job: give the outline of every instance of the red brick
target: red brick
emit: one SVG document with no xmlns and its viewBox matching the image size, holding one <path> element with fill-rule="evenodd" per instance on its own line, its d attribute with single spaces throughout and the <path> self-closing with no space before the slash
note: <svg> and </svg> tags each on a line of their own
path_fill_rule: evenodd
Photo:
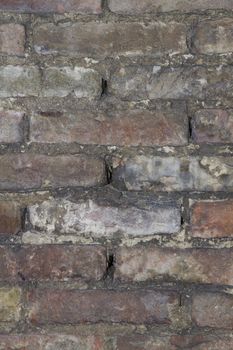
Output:
<svg viewBox="0 0 233 350">
<path fill-rule="evenodd" d="M 30 322 L 37 325 L 42 324 L 48 324 L 55 323 L 64 324 L 71 323 L 75 324 L 87 322 L 94 323 L 101 322 L 116 323 L 149 324 L 156 323 L 167 324 L 171 324 L 171 317 L 173 310 L 178 304 L 178 300 L 175 294 L 162 293 L 150 290 L 124 291 L 96 290 L 81 291 L 75 290 L 59 290 L 45 289 L 41 290 L 37 289 L 29 292 L 27 297 L 29 305 L 28 315 Z"/>
<path fill-rule="evenodd" d="M 192 310 L 192 317 L 194 322 L 200 327 L 204 327 L 223 328 L 232 330 L 233 326 L 233 296 L 231 295 L 216 293 L 204 293 L 200 294 L 193 295 Z"/>
<path fill-rule="evenodd" d="M 109 0 L 109 6 L 111 11 L 122 14 L 126 14 L 139 15 L 145 13 L 152 13 L 172 11 L 191 12 L 195 10 L 220 9 L 232 9 L 233 5 L 231 0 L 198 0 L 194 1 L 190 0 L 182 0 L 184 1 L 176 0 L 116 0 Z"/>
<path fill-rule="evenodd" d="M 160 280 L 164 279 L 174 281 L 178 280 L 193 283 L 228 285 L 233 285 L 233 280 L 232 267 L 233 249 L 179 249 L 171 248 L 147 247 L 139 245 L 139 246 L 130 248 L 124 247 L 119 248 L 116 254 L 116 265 L 115 278 L 125 282 L 141 282 L 149 280 Z"/>
<path fill-rule="evenodd" d="M 23 140 L 23 118 L 24 114 L 20 112 L 12 111 L 0 111 L 0 143 L 13 143 L 22 142 Z"/>
<path fill-rule="evenodd" d="M 207 21 L 203 21 L 199 23 L 193 37 L 193 44 L 195 49 L 198 53 L 205 54 L 213 54 L 228 53 L 233 51 L 232 35 L 233 27 L 232 18 L 222 18 L 224 19 L 211 20 Z"/>
<path fill-rule="evenodd" d="M 59 13 L 70 12 L 97 14 L 101 13 L 101 0 L 68 0 L 64 1 L 60 0 L 49 0 L 51 1 L 45 0 L 1 0 L 0 5 L 0 10 L 3 11 L 30 12 L 28 13 L 35 12 L 39 12 L 43 13 L 50 12 L 55 12 Z"/>
<path fill-rule="evenodd" d="M 110 350 L 103 336 L 100 336 L 91 334 L 86 336 L 73 335 L 67 335 L 59 333 L 46 334 L 35 334 L 31 334 L 19 335 L 15 334 L 7 335 L 0 335 L 0 349 L 3 350 L 53 350 L 78 350 L 76 349 L 85 350 Z"/>
<path fill-rule="evenodd" d="M 39 280 L 43 281 L 50 280 L 57 280 L 78 279 L 86 281 L 93 280 L 99 280 L 103 278 L 106 270 L 106 253 L 104 248 L 100 246 L 89 246 L 47 245 L 35 246 L 30 245 L 26 246 L 20 246 L 14 247 L 0 246 L 0 260 L 2 268 L 0 272 L 0 279 L 9 281 L 32 280 Z"/>
<path fill-rule="evenodd" d="M 116 346 L 116 350 L 181 350 L 186 350 L 190 349 L 195 350 L 232 350 L 233 340 L 227 337 L 222 336 L 220 339 L 219 335 L 215 337 L 210 335 L 201 334 L 193 335 L 186 335 L 182 336 L 176 335 L 170 336 L 155 336 L 134 334 L 132 335 L 125 335 L 117 337 Z"/>
<path fill-rule="evenodd" d="M 218 109 L 205 109 L 197 111 L 192 119 L 192 136 L 193 140 L 197 143 L 233 143 L 233 109 L 226 110 Z"/>
<path fill-rule="evenodd" d="M 117 112 L 95 114 L 90 112 L 77 112 L 77 115 L 59 115 L 52 117 L 44 115 L 33 116 L 30 120 L 30 139 L 32 142 L 45 143 L 57 143 L 61 142 L 68 143 L 77 142 L 81 144 L 86 144 L 128 146 L 183 145 L 187 144 L 188 128 L 188 118 L 183 104 L 175 104 L 174 108 L 162 110 L 161 109 L 153 111 L 143 110 L 129 110 Z"/>
<path fill-rule="evenodd" d="M 6 54 L 9 55 L 16 55 L 21 56 L 24 54 L 25 38 L 25 30 L 23 26 L 18 24 L 12 24 L 4 24 L 0 25 L 0 53 Z"/>
<path fill-rule="evenodd" d="M 75 186 L 90 186 L 101 185 L 105 183 L 105 169 L 104 162 L 99 159 L 82 155 L 72 156 L 74 155 L 66 155 L 52 156 L 29 154 L 8 154 L 0 156 L 0 189 L 5 190 L 40 189 L 38 188 L 53 188 Z"/>
<path fill-rule="evenodd" d="M 191 232 L 194 237 L 208 238 L 221 237 L 233 237 L 233 200 L 224 200 L 222 201 L 205 201 L 195 202 L 192 207 L 191 216 Z"/>
<path fill-rule="evenodd" d="M 18 204 L 14 202 L 10 201 L 9 202 L 5 201 L 0 201 L 0 234 L 16 234 L 21 230 L 22 226 L 20 209 Z"/>
<path fill-rule="evenodd" d="M 34 48 L 38 53 L 47 54 L 53 54 L 57 53 L 62 54 L 89 57 L 114 57 L 117 55 L 131 56 L 140 55 L 149 55 L 158 56 L 171 53 L 176 54 L 187 53 L 186 36 L 186 28 L 184 24 L 171 21 L 170 23 L 156 22 L 145 25 L 141 22 L 137 23 L 127 23 L 121 22 L 105 23 L 101 22 L 77 23 L 68 26 L 60 25 L 56 25 L 51 23 L 45 24 L 35 27 L 34 32 Z"/>
</svg>

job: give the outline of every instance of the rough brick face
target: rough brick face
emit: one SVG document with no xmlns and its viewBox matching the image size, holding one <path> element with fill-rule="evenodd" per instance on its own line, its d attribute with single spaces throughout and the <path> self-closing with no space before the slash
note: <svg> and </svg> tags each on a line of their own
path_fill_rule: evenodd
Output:
<svg viewBox="0 0 233 350">
<path fill-rule="evenodd" d="M 13 143 L 22 142 L 23 140 L 23 119 L 24 113 L 20 112 L 12 111 L 0 111 L 0 142 L 3 143 Z"/>
<path fill-rule="evenodd" d="M 217 0 L 203 0 L 205 1 L 198 0 L 194 1 L 188 0 L 178 1 L 180 0 L 142 0 L 144 1 L 138 0 L 109 0 L 109 6 L 111 11 L 122 14 L 130 14 L 134 15 L 136 14 L 140 15 L 142 13 L 151 13 L 173 11 L 190 12 L 194 10 L 220 9 L 232 9 L 233 6 L 231 0 L 225 0 L 221 1 Z"/>
<path fill-rule="evenodd" d="M 232 158 L 216 157 L 204 157 L 198 158 L 192 157 L 188 158 L 184 157 L 180 158 L 170 157 L 164 157 L 146 156 L 145 155 L 127 158 L 114 163 L 113 176 L 113 183 L 117 186 L 119 185 L 128 190 L 145 190 L 152 189 L 156 191 L 181 191 L 186 190 L 209 191 L 221 191 L 225 189 L 232 192 L 233 188 L 233 183 Z"/>
<path fill-rule="evenodd" d="M 154 111 L 142 110 L 125 110 L 107 114 L 103 111 L 96 114 L 86 111 L 80 111 L 75 115 L 56 115 L 52 118 L 47 114 L 32 116 L 30 120 L 30 139 L 32 142 L 45 143 L 57 143 L 61 142 L 68 143 L 77 142 L 81 144 L 129 146 L 182 145 L 187 144 L 188 132 L 188 118 L 183 104 L 175 103 L 172 108 L 159 108 Z"/>
<path fill-rule="evenodd" d="M 28 293 L 29 309 L 29 319 L 33 324 L 72 323 L 88 322 L 92 323 L 101 322 L 114 322 L 112 323 L 126 322 L 135 324 L 146 323 L 161 323 L 166 324 L 171 322 L 172 309 L 178 302 L 176 294 L 162 294 L 157 292 L 144 290 L 134 291 L 108 291 L 102 290 L 88 291 L 62 290 L 64 291 L 54 290 L 33 290 Z"/>
<path fill-rule="evenodd" d="M 1 177 L 0 189 L 5 190 L 35 189 L 46 188 L 50 188 L 76 186 L 89 186 L 100 185 L 105 183 L 105 171 L 104 162 L 99 159 L 82 155 L 73 156 L 71 155 L 52 156 L 25 154 L 14 154 L 0 156 L 0 179 Z"/>
<path fill-rule="evenodd" d="M 224 53 L 228 53 L 233 51 L 233 47 L 231 37 L 232 37 L 233 25 L 231 18 L 225 18 L 221 20 L 211 21 L 206 21 L 199 24 L 195 33 L 194 38 L 194 46 L 196 50 L 200 53 L 205 54 Z"/>
<path fill-rule="evenodd" d="M 20 281 L 20 279 L 29 280 L 57 280 L 78 279 L 86 281 L 91 280 L 99 280 L 103 278 L 106 270 L 106 254 L 105 249 L 99 246 L 61 246 L 39 245 L 37 246 L 23 246 L 16 250 L 1 246 L 0 245 L 1 259 L 1 266 L 5 268 L 0 273 L 0 279 L 12 281 Z"/>
<path fill-rule="evenodd" d="M 21 56 L 24 54 L 25 40 L 25 30 L 23 26 L 22 25 L 12 24 L 2 24 L 4 25 L 0 25 L 0 53 L 6 54 L 9 55 L 16 55 Z"/>
<path fill-rule="evenodd" d="M 180 68 L 165 68 L 158 66 L 145 67 L 145 66 L 128 66 L 120 68 L 113 73 L 110 83 L 110 92 L 115 95 L 125 100 L 158 99 L 186 99 L 190 97 L 202 99 L 206 99 L 216 97 L 232 97 L 233 93 L 232 86 L 232 67 L 228 66 L 224 67 L 214 68 L 199 67 L 197 66 Z M 225 84 L 221 83 L 225 80 Z"/>
<path fill-rule="evenodd" d="M 191 224 L 191 231 L 193 236 L 196 237 L 208 238 L 217 237 L 233 237 L 233 218 L 232 214 L 233 206 L 233 200 L 225 201 L 207 201 L 195 202 L 192 207 Z"/>
<path fill-rule="evenodd" d="M 75 24 L 67 27 L 59 26 L 52 24 L 45 24 L 36 28 L 34 32 L 34 47 L 37 52 L 45 54 L 52 54 L 57 53 L 96 57 L 106 57 L 118 55 L 133 56 L 138 55 L 152 55 L 156 56 L 169 53 L 183 53 L 187 52 L 186 39 L 186 27 L 182 24 L 173 22 L 167 23 L 157 22 L 147 25 L 140 23 L 103 23 L 96 22 L 92 23 Z"/>
<path fill-rule="evenodd" d="M 202 144 L 211 143 L 215 144 L 220 143 L 225 144 L 232 143 L 233 139 L 233 112 L 231 109 L 227 110 L 217 109 L 203 109 L 205 110 L 200 110 L 196 112 L 192 120 L 192 137 L 194 142 Z"/>
<path fill-rule="evenodd" d="M 123 247 L 118 250 L 116 257 L 116 271 L 115 276 L 123 281 L 135 281 L 135 282 L 168 278 L 171 280 L 180 280 L 188 282 L 214 284 L 232 285 L 233 281 L 232 270 L 232 257 L 233 253 L 232 249 L 221 249 L 217 250 L 213 249 L 176 249 L 149 247 L 138 246 L 130 248 Z"/>
<path fill-rule="evenodd" d="M 43 0 L 19 0 L 1 0 L 0 5 L 0 10 L 3 11 L 29 12 L 40 12 L 44 13 L 49 12 L 55 12 L 59 13 L 70 12 L 74 12 L 87 14 L 91 13 L 97 14 L 101 12 L 101 0 L 70 0 L 66 1 L 58 0 L 49 0 L 51 1 Z"/>
<path fill-rule="evenodd" d="M 21 297 L 21 292 L 19 288 L 0 288 L 0 325 L 2 321 L 3 322 L 16 322 L 19 320 L 20 316 L 21 307 L 20 303 Z"/>
<path fill-rule="evenodd" d="M 21 230 L 22 224 L 20 209 L 19 205 L 18 204 L 11 201 L 7 202 L 8 201 L 0 201 L 0 234 L 16 234 Z"/>
<path fill-rule="evenodd" d="M 224 328 L 232 330 L 233 324 L 233 299 L 232 295 L 213 293 L 205 293 L 201 294 L 198 294 L 193 297 L 192 308 L 192 316 L 194 321 L 199 327 L 203 327 Z"/>
<path fill-rule="evenodd" d="M 131 236 L 150 235 L 158 233 L 174 233 L 180 230 L 181 217 L 179 205 L 176 203 L 157 202 L 155 196 L 130 196 L 125 193 L 123 199 L 119 198 L 113 193 L 98 193 L 102 201 L 95 200 L 95 196 L 91 196 L 86 199 L 76 201 L 73 198 L 72 201 L 55 199 L 50 201 L 46 201 L 39 205 L 34 205 L 29 208 L 29 219 L 33 228 L 44 232 L 53 233 L 57 232 L 62 233 L 73 234 L 77 233 L 86 235 L 90 234 L 96 237 L 115 237 L 124 234 Z M 140 202 L 136 206 L 134 202 L 136 197 Z"/>
</svg>

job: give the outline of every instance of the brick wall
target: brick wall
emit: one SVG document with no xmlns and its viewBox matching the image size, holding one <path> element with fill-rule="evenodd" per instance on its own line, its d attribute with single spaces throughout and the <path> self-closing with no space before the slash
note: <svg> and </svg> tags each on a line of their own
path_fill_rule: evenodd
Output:
<svg viewBox="0 0 233 350">
<path fill-rule="evenodd" d="M 233 0 L 0 0 L 0 350 L 233 350 L 233 69 Z"/>
</svg>

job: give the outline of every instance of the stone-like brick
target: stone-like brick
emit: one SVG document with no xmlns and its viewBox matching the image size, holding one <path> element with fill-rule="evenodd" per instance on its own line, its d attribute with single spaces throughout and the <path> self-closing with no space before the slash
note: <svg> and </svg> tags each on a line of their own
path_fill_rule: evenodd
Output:
<svg viewBox="0 0 233 350">
<path fill-rule="evenodd" d="M 139 282 L 149 280 L 159 280 L 164 278 L 177 281 L 177 280 L 194 283 L 233 285 L 232 265 L 233 249 L 178 249 L 138 246 L 136 247 L 122 247 L 118 249 L 116 256 L 116 270 L 115 277 L 122 281 L 129 281 Z"/>
<path fill-rule="evenodd" d="M 194 237 L 208 238 L 221 237 L 233 237 L 233 200 L 224 200 L 222 201 L 203 201 L 195 202 L 192 207 L 191 216 L 191 232 Z"/>
<path fill-rule="evenodd" d="M 8 66 L 0 66 L 0 98 L 13 97 L 38 96 L 41 86 L 41 79 L 38 67 L 29 66 L 25 67 L 8 65 Z"/>
<path fill-rule="evenodd" d="M 166 191 L 182 191 L 186 190 L 209 191 L 222 191 L 224 190 L 233 191 L 233 159 L 230 157 L 182 157 L 184 158 L 137 155 L 114 162 L 113 177 L 113 185 L 122 187 L 128 190 L 143 190 Z"/>
<path fill-rule="evenodd" d="M 204 333 L 199 333 L 201 334 L 191 335 L 187 335 L 183 336 L 177 335 L 171 336 L 170 341 L 171 345 L 175 346 L 175 349 L 179 350 L 182 349 L 187 350 L 185 349 L 202 350 L 231 350 L 233 345 L 233 341 L 231 337 L 225 336 L 219 337 L 217 334 L 216 336 L 212 335 L 208 335 Z M 167 350 L 168 348 L 163 349 Z"/>
<path fill-rule="evenodd" d="M 16 322 L 19 320 L 20 316 L 21 307 L 20 303 L 21 297 L 21 293 L 20 289 L 16 288 L 0 288 L 0 322 Z"/>
<path fill-rule="evenodd" d="M 212 20 L 200 22 L 198 25 L 193 38 L 194 49 L 199 53 L 204 54 L 213 54 L 228 53 L 233 51 L 232 35 L 233 29 L 233 23 L 231 18 L 223 18 L 225 19 Z"/>
<path fill-rule="evenodd" d="M 40 334 L 30 334 L 18 335 L 14 334 L 8 335 L 0 335 L 0 350 L 17 350 L 21 349 L 30 350 L 94 350 L 112 350 L 113 348 L 108 346 L 107 341 L 103 336 L 94 335 L 92 334 L 85 336 L 70 335 L 60 334 L 55 333 L 53 334 Z"/>
<path fill-rule="evenodd" d="M 204 327 L 223 328 L 232 330 L 233 326 L 233 296 L 231 295 L 216 293 L 200 293 L 202 294 L 197 294 L 193 296 L 192 309 L 192 317 L 195 323 L 200 327 Z"/>
<path fill-rule="evenodd" d="M 172 108 L 159 108 L 154 111 L 142 110 L 129 110 L 105 113 L 105 112 L 93 113 L 86 111 L 80 111 L 75 115 L 59 115 L 51 117 L 45 113 L 42 115 L 35 115 L 30 118 L 30 141 L 41 143 L 57 143 L 61 142 L 68 143 L 77 142 L 80 144 L 113 145 L 122 146 L 136 146 L 175 145 L 175 146 L 187 144 L 188 132 L 188 119 L 185 107 L 183 103 L 174 103 Z"/>
<path fill-rule="evenodd" d="M 72 93 L 74 93 L 77 98 L 95 98 L 101 96 L 101 77 L 94 69 L 79 67 L 75 66 L 74 68 L 68 67 L 51 67 L 42 69 L 41 74 L 37 66 L 29 66 L 25 67 L 8 65 L 4 67 L 0 67 L 0 98 L 13 97 L 25 97 L 29 96 L 50 97 L 65 97 Z"/>
<path fill-rule="evenodd" d="M 10 201 L 9 202 L 5 201 L 0 201 L 0 234 L 17 234 L 21 229 L 22 225 L 21 220 L 20 209 L 18 204 L 14 202 Z"/>
<path fill-rule="evenodd" d="M 66 155 L 52 156 L 29 154 L 8 154 L 0 156 L 0 190 L 19 190 L 28 189 L 51 188 L 81 186 L 92 186 L 104 184 L 106 180 L 105 175 L 105 167 L 104 162 L 100 159 L 83 155 Z"/>
<path fill-rule="evenodd" d="M 65 97 L 72 93 L 74 93 L 77 98 L 93 98 L 100 97 L 102 89 L 101 84 L 102 84 L 102 80 L 99 74 L 95 70 L 88 68 L 79 67 L 75 66 L 74 68 L 68 67 L 52 67 L 48 68 L 43 71 L 43 85 L 42 90 L 40 95 L 43 97 Z"/>
<path fill-rule="evenodd" d="M 0 260 L 2 268 L 0 272 L 0 279 L 6 281 L 20 281 L 22 277 L 25 280 L 40 280 L 44 281 L 49 280 L 56 280 L 79 279 L 85 281 L 102 279 L 106 270 L 106 253 L 104 248 L 100 246 L 78 246 L 56 245 L 48 245 L 36 246 L 29 245 L 25 246 L 21 246 L 16 249 L 5 246 L 0 246 Z"/>
<path fill-rule="evenodd" d="M 117 337 L 116 346 L 116 350 L 167 350 L 185 350 L 189 349 L 196 350 L 231 350 L 233 345 L 233 340 L 229 337 L 224 337 L 219 338 L 219 336 L 215 337 L 202 334 L 193 335 L 185 336 L 181 336 L 175 335 L 170 337 L 166 336 L 162 337 L 145 335 L 134 334 L 132 335 L 125 335 Z"/>
<path fill-rule="evenodd" d="M 51 23 L 41 25 L 35 28 L 34 33 L 34 46 L 37 53 L 50 54 L 58 53 L 78 56 L 99 57 L 103 57 L 121 55 L 127 56 L 142 55 L 152 55 L 157 56 L 170 53 L 175 54 L 187 53 L 186 36 L 186 29 L 184 24 L 173 22 L 167 23 L 159 22 L 151 23 L 146 25 L 142 23 L 103 23 L 91 22 L 93 23 L 72 24 L 68 26 L 60 25 L 55 25 Z"/>
<path fill-rule="evenodd" d="M 0 111 L 0 143 L 13 143 L 22 142 L 23 140 L 23 124 L 22 126 L 24 113 L 13 111 Z"/>
<path fill-rule="evenodd" d="M 94 323 L 98 322 L 119 323 L 125 322 L 136 324 L 149 324 L 153 323 L 170 324 L 172 321 L 172 314 L 178 303 L 177 295 L 173 293 L 162 293 L 150 290 L 124 291 L 96 290 L 81 291 L 73 290 L 57 290 L 47 289 L 39 290 L 30 291 L 27 298 L 29 305 L 28 316 L 30 321 L 34 324 L 47 324 L 56 323 L 63 324 L 72 323 L 74 324 L 87 322 Z"/>
<path fill-rule="evenodd" d="M 197 143 L 233 143 L 233 110 L 231 109 L 226 110 L 218 109 L 204 109 L 196 112 L 192 120 L 192 139 Z"/>
<path fill-rule="evenodd" d="M 87 14 L 97 14 L 101 13 L 101 0 L 65 0 L 67 1 L 59 0 L 49 0 L 51 1 L 45 0 L 1 0 L 0 5 L 0 11 L 10 11 L 19 12 L 34 13 L 32 12 L 46 13 L 55 12 L 59 13 L 72 12 Z"/>
<path fill-rule="evenodd" d="M 172 11 L 191 12 L 195 10 L 222 9 L 232 9 L 233 5 L 231 0 L 194 0 L 196 1 L 188 0 L 182 0 L 184 1 L 176 0 L 116 0 L 108 0 L 109 4 L 110 10 L 117 13 L 124 14 L 139 15 L 144 13 L 148 13 L 167 12 Z"/>
<path fill-rule="evenodd" d="M 109 85 L 109 92 L 125 100 L 158 99 L 184 99 L 191 97 L 202 99 L 221 97 L 233 97 L 233 70 L 232 66 L 208 67 L 209 68 L 199 66 L 170 68 L 157 66 L 126 66 L 118 69 L 114 72 L 112 74 Z"/>
<path fill-rule="evenodd" d="M 29 207 L 29 219 L 33 228 L 45 232 L 49 233 L 78 234 L 91 235 L 95 238 L 103 237 L 120 236 L 123 234 L 134 236 L 152 235 L 158 233 L 174 233 L 180 230 L 181 217 L 179 204 L 170 202 L 164 202 L 152 195 L 128 194 L 124 192 L 122 197 L 117 193 L 111 192 L 107 193 L 98 191 L 97 196 L 89 196 L 88 198 L 75 200 L 59 199 L 50 200 Z"/>
<path fill-rule="evenodd" d="M 116 335 L 112 334 L 106 336 L 96 334 L 97 335 L 89 334 L 85 336 L 56 334 L 30 334 L 18 335 L 14 334 L 6 335 L 0 335 L 0 350 L 16 350 L 20 349 L 35 350 L 111 350 L 173 350 L 187 350 L 188 347 L 194 350 L 232 350 L 233 345 L 233 341 L 230 337 L 218 336 L 213 336 L 201 334 L 185 336 L 174 335 L 172 336 L 157 336 L 134 333 L 130 335 Z M 122 328 L 126 334 L 127 333 L 127 329 Z"/>
<path fill-rule="evenodd" d="M 9 55 L 16 55 L 21 56 L 24 54 L 25 38 L 25 30 L 23 26 L 18 24 L 12 24 L 4 24 L 0 25 L 0 53 L 6 54 Z"/>
</svg>

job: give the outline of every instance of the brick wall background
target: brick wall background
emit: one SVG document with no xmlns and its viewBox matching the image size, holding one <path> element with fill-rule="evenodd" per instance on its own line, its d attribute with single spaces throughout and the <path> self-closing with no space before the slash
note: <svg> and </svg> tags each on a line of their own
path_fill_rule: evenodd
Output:
<svg viewBox="0 0 233 350">
<path fill-rule="evenodd" d="M 0 0 L 0 350 L 233 350 L 233 69 L 233 0 Z"/>
</svg>

